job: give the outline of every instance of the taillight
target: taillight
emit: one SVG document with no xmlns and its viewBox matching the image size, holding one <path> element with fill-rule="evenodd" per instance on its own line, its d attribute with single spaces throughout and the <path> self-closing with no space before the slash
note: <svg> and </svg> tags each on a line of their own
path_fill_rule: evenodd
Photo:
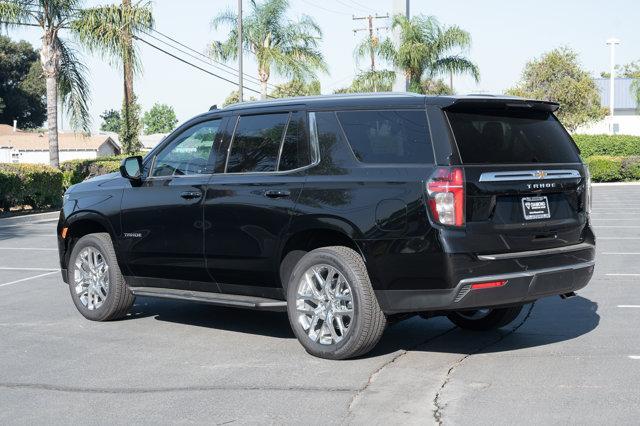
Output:
<svg viewBox="0 0 640 426">
<path fill-rule="evenodd" d="M 438 168 L 434 173 L 427 183 L 428 201 L 429 207 L 435 221 L 441 224 L 451 226 L 463 227 L 465 222 L 464 215 L 464 173 L 462 168 Z"/>
<path fill-rule="evenodd" d="M 471 285 L 471 289 L 473 290 L 477 290 L 493 288 L 501 287 L 505 285 L 509 281 L 505 280 L 500 280 L 498 281 L 485 282 L 479 283 L 475 283 Z"/>
</svg>

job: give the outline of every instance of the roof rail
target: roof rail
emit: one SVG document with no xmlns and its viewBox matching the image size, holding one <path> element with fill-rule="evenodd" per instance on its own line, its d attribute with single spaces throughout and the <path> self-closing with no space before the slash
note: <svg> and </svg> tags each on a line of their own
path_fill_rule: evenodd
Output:
<svg viewBox="0 0 640 426">
<path fill-rule="evenodd" d="M 217 105 L 218 104 L 216 104 L 212 105 L 209 109 L 209 111 L 211 111 L 218 110 Z"/>
</svg>

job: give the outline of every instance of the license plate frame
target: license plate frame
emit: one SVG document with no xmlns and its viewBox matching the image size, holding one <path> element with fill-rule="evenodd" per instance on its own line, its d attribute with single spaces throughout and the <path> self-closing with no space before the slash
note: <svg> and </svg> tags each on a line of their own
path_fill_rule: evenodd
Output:
<svg viewBox="0 0 640 426">
<path fill-rule="evenodd" d="M 549 201 L 547 196 L 535 196 L 531 197 L 522 197 L 521 202 L 524 219 L 530 221 L 528 220 L 548 219 L 551 217 Z"/>
</svg>

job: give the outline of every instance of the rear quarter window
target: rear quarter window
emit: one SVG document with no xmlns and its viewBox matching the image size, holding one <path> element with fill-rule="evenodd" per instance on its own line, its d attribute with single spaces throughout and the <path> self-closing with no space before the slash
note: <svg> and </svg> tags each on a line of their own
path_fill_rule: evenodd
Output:
<svg viewBox="0 0 640 426">
<path fill-rule="evenodd" d="M 421 110 L 379 110 L 377 111 L 343 111 L 337 112 L 337 116 L 349 143 L 357 159 L 364 163 L 432 163 L 434 158 L 425 111 Z"/>
<path fill-rule="evenodd" d="M 464 164 L 484 164 L 550 163 L 572 163 L 580 161 L 577 149 L 565 130 L 552 113 L 536 111 L 499 110 L 493 111 L 446 111 L 461 157 Z"/>
</svg>

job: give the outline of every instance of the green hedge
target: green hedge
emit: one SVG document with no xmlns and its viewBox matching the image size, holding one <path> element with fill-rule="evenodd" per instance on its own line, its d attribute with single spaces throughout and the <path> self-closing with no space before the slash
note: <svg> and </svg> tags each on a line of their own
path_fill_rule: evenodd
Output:
<svg viewBox="0 0 640 426">
<path fill-rule="evenodd" d="M 625 181 L 640 180 L 640 156 L 623 157 L 607 156 L 592 156 L 586 159 L 593 182 L 606 182 Z"/>
<path fill-rule="evenodd" d="M 62 201 L 63 187 L 63 173 L 59 170 L 45 165 L 29 164 L 17 164 L 1 163 L 0 168 L 0 207 L 4 210 L 14 207 L 29 205 L 34 209 L 52 208 L 59 207 Z"/>
<path fill-rule="evenodd" d="M 90 177 L 118 171 L 122 160 L 127 155 L 122 155 L 120 156 L 106 157 L 94 159 L 74 160 L 63 162 L 60 167 L 64 174 L 64 187 L 67 188 L 72 185 L 81 182 Z"/>
<path fill-rule="evenodd" d="M 593 135 L 577 134 L 572 136 L 580 150 L 582 158 L 588 158 L 594 156 L 617 156 L 621 157 L 636 156 L 640 156 L 640 137 L 627 135 Z"/>
</svg>

